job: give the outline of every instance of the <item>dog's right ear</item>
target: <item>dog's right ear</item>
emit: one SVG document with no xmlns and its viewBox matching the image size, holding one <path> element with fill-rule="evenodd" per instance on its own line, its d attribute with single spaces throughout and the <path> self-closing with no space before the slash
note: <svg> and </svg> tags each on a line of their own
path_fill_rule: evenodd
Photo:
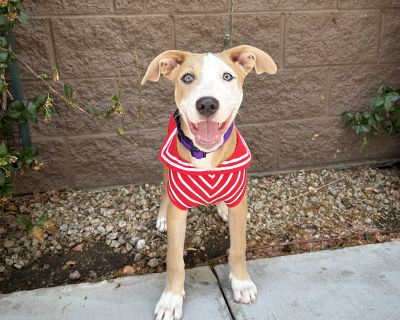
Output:
<svg viewBox="0 0 400 320">
<path fill-rule="evenodd" d="M 172 81 L 174 73 L 185 60 L 189 53 L 184 51 L 174 50 L 169 50 L 162 53 L 155 58 L 153 60 L 150 64 L 141 82 L 141 85 L 144 85 L 148 80 L 153 81 L 159 81 L 161 74 L 167 78 Z"/>
</svg>

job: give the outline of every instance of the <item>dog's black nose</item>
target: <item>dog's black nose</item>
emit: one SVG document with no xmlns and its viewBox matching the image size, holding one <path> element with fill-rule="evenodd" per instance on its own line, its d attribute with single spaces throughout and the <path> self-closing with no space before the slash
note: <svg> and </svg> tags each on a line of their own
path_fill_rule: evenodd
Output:
<svg viewBox="0 0 400 320">
<path fill-rule="evenodd" d="M 209 117 L 215 113 L 216 113 L 219 107 L 219 101 L 212 97 L 203 97 L 199 99 L 198 99 L 196 103 L 196 108 L 200 114 L 204 116 Z"/>
</svg>

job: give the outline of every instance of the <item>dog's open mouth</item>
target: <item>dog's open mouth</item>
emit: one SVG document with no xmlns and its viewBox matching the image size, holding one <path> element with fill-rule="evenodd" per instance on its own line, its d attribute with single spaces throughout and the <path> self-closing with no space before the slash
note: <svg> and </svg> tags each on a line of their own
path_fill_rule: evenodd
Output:
<svg viewBox="0 0 400 320">
<path fill-rule="evenodd" d="M 209 149 L 213 147 L 217 144 L 221 142 L 221 138 L 227 130 L 230 120 L 230 116 L 225 122 L 219 123 L 212 121 L 208 120 L 197 123 L 194 123 L 188 120 L 190 129 L 195 138 L 195 141 L 197 145 L 206 149 Z"/>
</svg>

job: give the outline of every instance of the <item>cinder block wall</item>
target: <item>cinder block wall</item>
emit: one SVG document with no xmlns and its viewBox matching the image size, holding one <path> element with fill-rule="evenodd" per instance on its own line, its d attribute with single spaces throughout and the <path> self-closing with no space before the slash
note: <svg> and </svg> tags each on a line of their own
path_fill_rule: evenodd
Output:
<svg viewBox="0 0 400 320">
<path fill-rule="evenodd" d="M 142 72 L 154 56 L 167 49 L 177 49 L 206 52 L 215 52 L 221 49 L 229 5 L 228 1 L 104 0 L 89 1 L 67 0 L 26 0 L 25 7 L 32 19 L 32 25 L 17 26 L 16 34 L 20 56 L 41 73 L 56 66 L 60 71 L 62 79 L 70 82 L 78 91 L 78 100 L 87 105 L 109 105 L 111 95 L 116 89 L 119 76 L 124 89 L 122 97 L 127 113 L 125 120 L 129 135 L 134 139 L 136 146 L 119 138 L 116 133 L 119 124 L 117 119 L 97 124 L 78 112 L 56 102 L 57 115 L 50 124 L 40 124 L 31 128 L 34 143 L 40 148 L 43 170 L 18 179 L 17 192 L 69 187 L 86 188 L 159 181 L 162 169 L 156 158 L 164 135 L 168 117 L 174 108 L 173 87 L 167 80 L 147 84 L 139 96 L 135 66 L 135 53 Z M 364 109 L 380 83 L 400 87 L 400 0 L 309 0 L 265 1 L 245 0 L 236 2 L 234 21 L 234 45 L 247 44 L 257 46 L 270 54 L 278 65 L 278 74 L 273 76 L 251 74 L 246 80 L 244 101 L 237 124 L 254 153 L 254 162 L 251 167 L 251 172 L 273 172 L 286 170 L 398 158 L 400 154 L 399 138 L 385 135 L 370 139 L 368 147 L 361 149 L 361 138 L 345 127 L 340 115 L 341 111 Z M 28 97 L 42 88 L 40 84 L 28 72 L 22 71 L 25 92 Z M 144 115 L 138 131 L 136 116 L 139 104 L 143 105 Z"/>
</svg>

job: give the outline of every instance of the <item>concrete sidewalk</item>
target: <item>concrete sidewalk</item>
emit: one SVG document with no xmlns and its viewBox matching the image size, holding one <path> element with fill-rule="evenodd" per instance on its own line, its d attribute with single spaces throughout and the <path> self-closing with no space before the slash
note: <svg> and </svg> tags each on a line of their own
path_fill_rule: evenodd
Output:
<svg viewBox="0 0 400 320">
<path fill-rule="evenodd" d="M 184 319 L 197 320 L 242 319 L 269 320 L 324 319 L 363 320 L 374 319 L 396 320 L 400 319 L 400 242 L 387 243 L 362 246 L 330 251 L 325 251 L 259 260 L 249 262 L 249 270 L 259 290 L 258 302 L 253 305 L 240 305 L 233 302 L 228 280 L 228 269 L 226 265 L 216 266 L 215 271 L 217 277 L 209 267 L 196 268 L 187 271 L 186 286 L 186 296 L 184 308 Z M 112 319 L 125 320 L 140 320 L 153 319 L 153 310 L 164 286 L 164 274 L 152 274 L 143 276 L 128 277 L 91 284 L 81 284 L 19 292 L 0 296 L 0 319 L 9 320 L 52 320 L 57 319 L 80 320 L 108 320 Z"/>
</svg>

